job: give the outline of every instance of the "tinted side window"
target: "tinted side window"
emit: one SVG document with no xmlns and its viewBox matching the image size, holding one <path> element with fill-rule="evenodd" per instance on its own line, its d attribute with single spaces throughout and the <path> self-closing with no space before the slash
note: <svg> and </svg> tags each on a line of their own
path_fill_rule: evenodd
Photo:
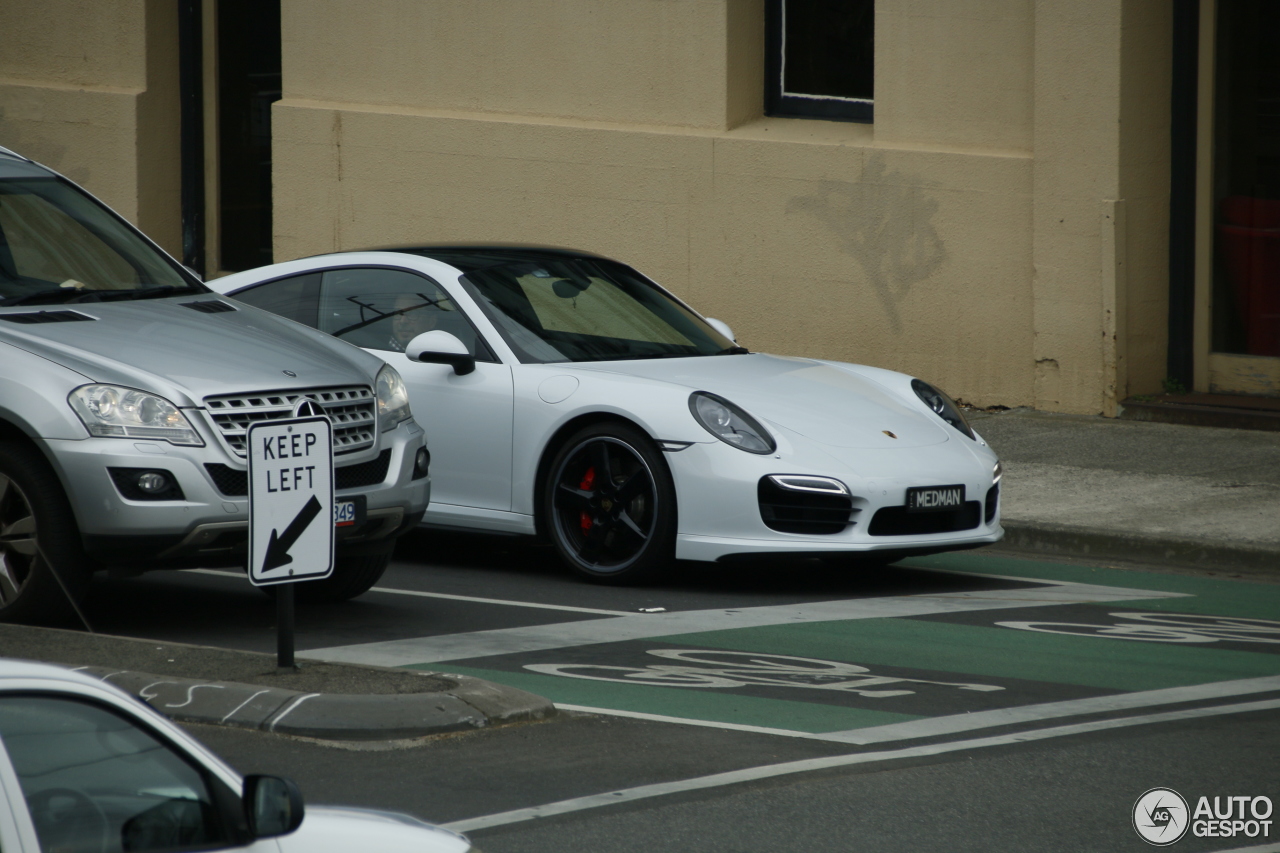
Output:
<svg viewBox="0 0 1280 853">
<path fill-rule="evenodd" d="M 14 696 L 0 699 L 0 737 L 16 772 L 43 852 L 68 851 L 119 853 L 181 849 L 230 844 L 230 835 L 216 810 L 205 776 L 171 748 L 128 719 L 88 702 L 45 696 Z"/>
<path fill-rule="evenodd" d="M 321 273 L 312 273 L 266 283 L 236 294 L 236 299 L 294 321 L 317 328 L 317 309 L 321 278 Z"/>
<path fill-rule="evenodd" d="M 465 315 L 441 288 L 427 277 L 409 271 L 374 268 L 351 268 L 325 271 L 321 289 L 319 326 L 321 330 L 361 347 L 401 352 L 412 338 L 426 331 L 444 330 L 458 337 L 472 354 L 482 361 L 495 360 Z"/>
</svg>

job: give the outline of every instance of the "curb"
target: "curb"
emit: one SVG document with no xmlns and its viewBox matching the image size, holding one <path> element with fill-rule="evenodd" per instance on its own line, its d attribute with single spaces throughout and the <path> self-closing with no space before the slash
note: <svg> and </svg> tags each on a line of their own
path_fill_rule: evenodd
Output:
<svg viewBox="0 0 1280 853">
<path fill-rule="evenodd" d="M 1005 535 L 996 548 L 1035 554 L 1161 564 L 1178 568 L 1280 576 L 1280 549 L 1220 544 L 1196 539 L 1128 533 L 1042 522 L 1026 523 L 1003 520 Z"/>
<path fill-rule="evenodd" d="M 328 740 L 355 741 L 406 739 L 457 731 L 483 728 L 494 724 L 543 719 L 556 712 L 550 700 L 520 690 L 461 675 L 447 676 L 457 687 L 444 692 L 375 695 L 316 694 L 250 684 L 170 677 L 98 667 L 73 667 L 78 671 L 124 690 L 173 720 L 255 729 L 270 732 Z"/>
</svg>

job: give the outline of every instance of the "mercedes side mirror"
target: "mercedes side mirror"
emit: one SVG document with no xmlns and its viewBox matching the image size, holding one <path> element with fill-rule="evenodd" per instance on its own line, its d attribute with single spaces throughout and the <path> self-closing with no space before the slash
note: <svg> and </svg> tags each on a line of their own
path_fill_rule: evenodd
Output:
<svg viewBox="0 0 1280 853">
<path fill-rule="evenodd" d="M 251 775 L 244 778 L 243 801 L 244 809 L 250 832 L 254 839 L 282 836 L 294 832 L 301 824 L 304 817 L 304 804 L 300 789 L 291 779 L 262 775 Z"/>
<path fill-rule="evenodd" d="M 406 347 L 405 354 L 409 359 L 426 363 L 438 363 L 451 365 L 457 375 L 465 375 L 475 371 L 475 358 L 468 351 L 466 347 L 455 335 L 443 330 L 433 330 L 416 335 Z"/>
</svg>

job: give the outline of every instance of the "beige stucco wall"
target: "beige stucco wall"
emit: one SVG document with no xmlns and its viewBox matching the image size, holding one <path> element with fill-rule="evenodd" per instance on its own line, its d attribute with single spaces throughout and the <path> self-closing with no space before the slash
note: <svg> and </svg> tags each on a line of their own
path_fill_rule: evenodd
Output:
<svg viewBox="0 0 1280 853">
<path fill-rule="evenodd" d="M 585 247 L 629 261 L 734 328 L 750 348 L 873 363 L 922 375 L 972 403 L 1109 414 L 1127 394 L 1154 391 L 1165 373 L 1171 13 L 1168 0 L 876 0 L 876 121 L 866 124 L 763 118 L 764 0 L 473 0 L 464 5 L 447 0 L 282 0 L 284 99 L 273 107 L 276 258 L 395 242 L 492 239 Z M 10 0 L 0 5 L 0 142 L 47 163 L 84 184 L 176 252 L 180 241 L 176 6 L 166 0 Z"/>
<path fill-rule="evenodd" d="M 0 59 L 0 144 L 49 166 L 89 189 L 171 251 L 180 255 L 179 144 L 177 68 L 177 6 L 167 0 L 122 0 L 106 3 L 95 0 L 6 0 L 0 4 L 0 33 L 4 33 Z"/>
<path fill-rule="evenodd" d="M 878 1 L 877 119 L 874 125 L 763 118 L 763 4 L 753 0 L 666 0 L 621 4 L 568 0 L 512 5 L 472 4 L 465 28 L 450 3 L 384 3 L 374 15 L 343 5 L 284 0 L 284 100 L 274 106 L 276 260 L 339 248 L 441 240 L 512 240 L 584 247 L 631 262 L 705 311 L 730 323 L 747 347 L 871 363 L 920 374 L 978 405 L 1036 405 L 1033 191 L 1034 11 L 1031 0 Z M 1096 382 L 1075 397 L 1051 401 L 1057 409 L 1102 410 Z M 1097 233 L 1089 254 L 1093 302 L 1098 302 Z M 1093 307 L 1089 343 L 1096 363 L 1101 312 Z"/>
<path fill-rule="evenodd" d="M 1155 391 L 1164 375 L 1168 285 L 1169 90 L 1171 6 L 1163 0 L 1121 0 L 1066 4 L 1040 0 L 1035 13 L 1035 102 L 1033 126 L 1033 218 L 1035 397 L 1037 407 L 1052 410 L 1114 414 L 1116 402 L 1131 394 Z"/>
<path fill-rule="evenodd" d="M 352 3 L 347 0 L 285 0 L 282 6 L 283 48 L 286 84 L 291 97 L 413 108 L 711 128 L 722 128 L 743 109 L 729 100 L 730 34 L 741 35 L 737 11 L 760 6 L 759 0 L 639 0 L 519 0 L 381 0 L 375 3 Z"/>
<path fill-rule="evenodd" d="M 1032 146 L 1034 90 L 1033 81 L 1035 6 L 1033 0 L 963 0 L 916 2 L 881 0 L 876 3 L 875 137 L 882 144 L 963 146 L 987 150 L 1030 151 Z"/>
<path fill-rule="evenodd" d="M 276 257 L 284 259 L 336 249 L 429 241 L 497 239 L 584 247 L 633 263 L 707 313 L 731 323 L 743 344 L 756 349 L 888 365 L 932 378 L 969 400 L 1022 405 L 1030 401 L 1030 349 L 1028 157 L 877 149 L 866 125 L 767 119 L 721 133 L 691 132 L 369 108 L 289 99 L 277 104 L 273 114 L 276 173 Z"/>
</svg>

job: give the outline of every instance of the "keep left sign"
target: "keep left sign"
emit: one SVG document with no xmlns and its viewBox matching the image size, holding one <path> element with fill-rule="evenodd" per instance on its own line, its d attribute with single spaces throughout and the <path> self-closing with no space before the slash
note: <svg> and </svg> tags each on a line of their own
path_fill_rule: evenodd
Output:
<svg viewBox="0 0 1280 853">
<path fill-rule="evenodd" d="M 320 416 L 263 422 L 252 425 L 247 433 L 250 491 L 249 576 L 252 583 L 259 586 L 326 578 L 332 573 L 334 548 L 332 427 L 328 418 Z"/>
</svg>

